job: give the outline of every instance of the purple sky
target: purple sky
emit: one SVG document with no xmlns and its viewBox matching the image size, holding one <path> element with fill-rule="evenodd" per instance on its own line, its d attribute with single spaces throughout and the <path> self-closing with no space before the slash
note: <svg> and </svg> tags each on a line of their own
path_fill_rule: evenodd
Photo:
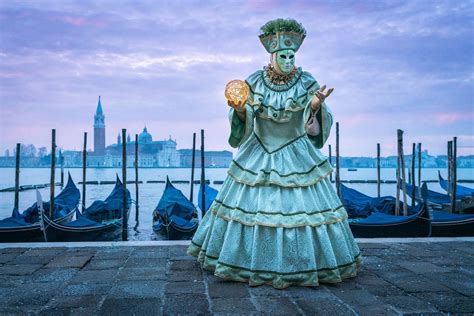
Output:
<svg viewBox="0 0 474 316">
<path fill-rule="evenodd" d="M 132 137 L 146 126 L 156 141 L 170 136 L 178 141 L 178 148 L 191 148 L 192 133 L 204 128 L 206 132 L 206 150 L 231 150 L 227 142 L 229 132 L 228 109 L 223 93 L 224 86 L 230 79 L 243 78 L 267 64 L 269 57 L 258 39 L 259 27 L 269 20 L 280 17 L 291 17 L 300 21 L 307 30 L 307 37 L 296 56 L 297 65 L 312 73 L 320 84 L 327 84 L 336 89 L 328 101 L 336 121 L 340 122 L 341 156 L 376 156 L 376 142 L 381 142 L 382 156 L 396 154 L 396 128 L 404 129 L 405 153 L 411 152 L 411 142 L 421 142 L 431 155 L 446 153 L 446 141 L 458 136 L 458 155 L 474 154 L 474 3 L 470 1 L 237 1 L 179 1 L 5 1 L 0 3 L 0 151 L 11 150 L 17 142 L 50 147 L 51 128 L 57 128 L 57 146 L 69 149 L 81 149 L 84 131 L 92 136 L 94 111 L 100 94 L 106 119 L 106 144 L 114 143 L 121 128 L 127 128 Z M 335 145 L 335 124 L 328 142 Z"/>
</svg>

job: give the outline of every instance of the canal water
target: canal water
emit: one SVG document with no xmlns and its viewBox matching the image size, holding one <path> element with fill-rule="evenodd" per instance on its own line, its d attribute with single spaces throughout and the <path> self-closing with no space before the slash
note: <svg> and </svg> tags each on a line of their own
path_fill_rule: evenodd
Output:
<svg viewBox="0 0 474 316">
<path fill-rule="evenodd" d="M 165 185 L 164 183 L 146 183 L 146 181 L 166 180 L 167 175 L 172 181 L 181 180 L 190 180 L 191 168 L 154 168 L 150 169 L 142 168 L 139 172 L 139 179 L 144 183 L 139 185 L 139 214 L 140 224 L 137 231 L 130 230 L 129 240 L 158 240 L 160 236 L 155 235 L 152 229 L 152 213 L 162 195 Z M 50 168 L 22 168 L 20 175 L 20 185 L 50 183 Z M 122 169 L 102 168 L 87 168 L 87 181 L 114 181 L 117 173 L 121 177 Z M 359 168 L 355 171 L 350 171 L 346 168 L 341 168 L 341 180 L 376 180 L 377 174 L 375 168 Z M 98 199 L 105 199 L 114 186 L 110 185 L 86 185 L 86 207 Z M 0 192 L 0 218 L 10 217 L 14 202 L 14 192 Z M 212 183 L 216 181 L 224 181 L 227 175 L 227 168 L 207 168 L 205 178 L 210 180 L 213 187 L 220 191 L 221 185 Z M 0 188 L 14 187 L 15 168 L 0 168 Z M 36 201 L 35 190 L 20 191 L 20 212 Z M 423 168 L 422 173 L 422 180 L 437 180 L 439 169 L 443 177 L 447 178 L 446 169 L 432 168 Z M 376 184 L 357 183 L 347 185 L 368 195 L 375 196 L 377 189 Z M 66 182 L 68 171 L 80 190 L 82 186 L 77 183 L 82 180 L 82 168 L 64 168 Z M 381 180 L 396 180 L 396 168 L 381 168 Z M 458 179 L 474 180 L 474 169 L 458 168 Z M 396 196 L 396 184 L 381 184 L 381 194 Z M 175 187 L 181 190 L 186 196 L 190 196 L 190 184 L 173 183 Z M 129 227 L 135 226 L 135 207 L 133 204 L 129 221 Z M 444 192 L 438 183 L 428 183 L 429 189 L 440 192 Z M 40 189 L 44 201 L 49 200 L 49 188 Z M 134 169 L 130 168 L 127 171 L 127 180 L 135 180 Z M 194 196 L 193 203 L 197 204 L 197 195 L 200 185 L 194 185 Z M 131 192 L 133 200 L 135 198 L 135 184 L 128 184 L 128 188 Z M 198 167 L 195 171 L 195 180 L 200 179 L 200 170 Z M 60 173 L 59 168 L 56 173 L 56 181 L 60 182 Z M 473 183 L 463 183 L 462 185 L 469 187 L 474 187 Z M 60 187 L 56 186 L 56 192 L 60 192 Z"/>
</svg>

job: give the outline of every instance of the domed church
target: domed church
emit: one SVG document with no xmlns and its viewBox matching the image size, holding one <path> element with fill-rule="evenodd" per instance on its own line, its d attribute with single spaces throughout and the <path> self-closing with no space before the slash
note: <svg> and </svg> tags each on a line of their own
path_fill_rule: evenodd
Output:
<svg viewBox="0 0 474 316">
<path fill-rule="evenodd" d="M 133 167 L 135 159 L 135 135 L 133 132 L 131 137 L 129 133 L 124 141 L 118 132 L 116 143 L 106 146 L 106 131 L 105 116 L 100 96 L 99 97 L 96 112 L 94 116 L 94 150 L 88 154 L 87 165 L 91 167 L 121 167 L 122 163 L 122 143 L 125 142 L 127 155 L 127 167 Z M 168 139 L 153 141 L 152 135 L 145 125 L 143 129 L 138 135 L 138 151 L 139 167 L 187 167 L 191 166 L 192 156 L 192 149 L 181 149 L 177 150 L 177 141 L 172 139 L 170 134 Z M 206 165 L 213 167 L 228 167 L 232 158 L 232 152 L 228 151 L 206 151 Z M 82 166 L 82 151 L 68 151 L 64 153 L 65 162 L 65 166 Z M 196 166 L 200 166 L 200 151 L 196 149 L 195 154 Z"/>
<path fill-rule="evenodd" d="M 139 134 L 138 139 L 139 144 L 145 144 L 152 143 L 152 135 L 149 133 L 148 132 L 146 126 L 145 126 L 142 132 Z"/>
<path fill-rule="evenodd" d="M 180 155 L 176 148 L 177 144 L 176 140 L 171 139 L 171 136 L 167 139 L 159 141 L 153 141 L 153 137 L 148 131 L 146 125 L 142 132 L 138 135 L 139 167 L 180 167 Z M 106 163 L 115 166 L 120 166 L 121 162 L 122 142 L 120 132 L 117 137 L 117 143 L 107 146 L 106 153 L 113 157 L 107 158 L 106 154 Z M 135 146 L 135 139 L 132 140 L 128 134 L 126 142 L 127 156 L 131 155 L 127 159 L 127 165 L 133 166 Z M 121 158 L 116 160 L 115 157 Z"/>
</svg>

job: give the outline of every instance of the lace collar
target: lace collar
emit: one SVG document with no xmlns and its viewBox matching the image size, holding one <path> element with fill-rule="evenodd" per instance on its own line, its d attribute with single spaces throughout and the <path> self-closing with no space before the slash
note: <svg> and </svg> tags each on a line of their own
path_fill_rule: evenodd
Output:
<svg viewBox="0 0 474 316">
<path fill-rule="evenodd" d="M 287 79 L 284 75 L 275 74 L 275 71 L 271 68 L 273 68 L 270 63 L 269 65 L 264 67 L 262 73 L 262 77 L 264 82 L 266 86 L 272 90 L 277 91 L 284 91 L 289 89 L 294 86 L 301 76 L 302 72 L 301 67 L 296 68 L 294 72 L 290 73 Z M 284 79 L 286 82 L 278 84 L 274 80 L 279 80 Z M 274 77 L 278 75 L 278 78 Z"/>
</svg>

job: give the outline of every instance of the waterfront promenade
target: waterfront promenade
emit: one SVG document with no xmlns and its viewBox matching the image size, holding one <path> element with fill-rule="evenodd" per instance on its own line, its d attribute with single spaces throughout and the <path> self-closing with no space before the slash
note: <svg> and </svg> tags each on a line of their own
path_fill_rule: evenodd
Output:
<svg viewBox="0 0 474 316">
<path fill-rule="evenodd" d="M 357 239 L 363 254 L 364 260 L 359 276 L 334 285 L 323 284 L 318 287 L 291 287 L 284 290 L 277 290 L 268 286 L 250 287 L 243 283 L 224 281 L 201 269 L 196 260 L 185 253 L 189 241 L 173 242 L 158 242 L 38 244 L 0 244 L 0 315 L 17 314 L 63 315 L 133 315 L 212 314 L 353 315 L 412 315 L 474 314 L 474 238 L 417 238 L 413 239 Z"/>
</svg>

